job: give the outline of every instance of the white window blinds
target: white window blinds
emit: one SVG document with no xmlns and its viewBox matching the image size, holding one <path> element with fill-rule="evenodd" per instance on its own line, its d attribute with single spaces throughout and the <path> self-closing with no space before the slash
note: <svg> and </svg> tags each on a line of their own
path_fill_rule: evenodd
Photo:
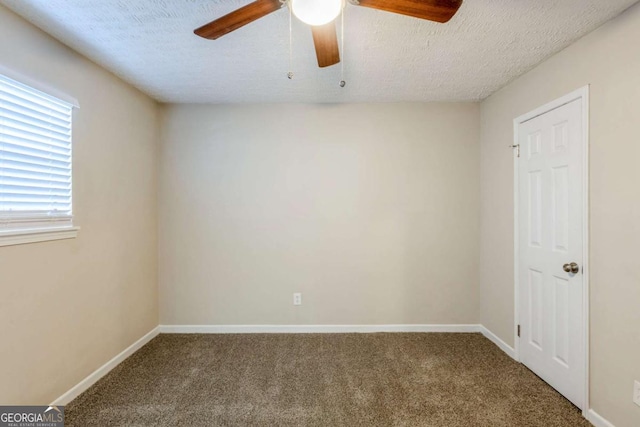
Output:
<svg viewBox="0 0 640 427">
<path fill-rule="evenodd" d="M 71 186 L 72 160 L 71 132 L 72 122 L 72 105 L 8 78 L 0 75 L 0 231 L 8 229 L 70 226 L 72 218 L 72 190 Z"/>
</svg>

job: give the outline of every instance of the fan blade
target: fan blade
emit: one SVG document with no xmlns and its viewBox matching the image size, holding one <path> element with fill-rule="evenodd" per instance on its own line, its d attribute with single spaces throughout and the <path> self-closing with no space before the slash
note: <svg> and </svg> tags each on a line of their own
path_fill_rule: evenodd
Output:
<svg viewBox="0 0 640 427">
<path fill-rule="evenodd" d="M 216 39 L 273 12 L 278 10 L 284 5 L 278 0 L 257 0 L 226 15 L 203 26 L 194 30 L 195 34 L 201 37 L 212 40 Z"/>
<path fill-rule="evenodd" d="M 340 55 L 336 30 L 334 21 L 330 23 L 320 26 L 311 26 L 314 43 L 319 67 L 325 67 L 340 63 Z"/>
<path fill-rule="evenodd" d="M 443 23 L 448 22 L 456 13 L 464 0 L 358 0 L 358 5 L 385 11 Z"/>
</svg>

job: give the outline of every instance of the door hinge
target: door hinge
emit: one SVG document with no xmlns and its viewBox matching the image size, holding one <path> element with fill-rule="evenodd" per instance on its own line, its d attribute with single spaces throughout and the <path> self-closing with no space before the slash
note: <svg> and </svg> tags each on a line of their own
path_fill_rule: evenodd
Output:
<svg viewBox="0 0 640 427">
<path fill-rule="evenodd" d="M 514 145 L 510 145 L 509 147 L 516 150 L 516 155 L 519 159 L 520 155 L 520 144 L 516 144 Z"/>
<path fill-rule="evenodd" d="M 521 326 L 519 325 L 517 325 L 517 336 L 520 337 L 521 333 Z"/>
</svg>

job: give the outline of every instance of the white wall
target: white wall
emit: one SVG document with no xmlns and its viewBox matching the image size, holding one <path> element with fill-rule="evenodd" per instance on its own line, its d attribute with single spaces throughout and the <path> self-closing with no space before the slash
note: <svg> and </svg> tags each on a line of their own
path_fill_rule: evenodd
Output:
<svg viewBox="0 0 640 427">
<path fill-rule="evenodd" d="M 640 426 L 640 408 L 632 403 L 633 379 L 640 380 L 640 271 L 637 267 L 640 259 L 640 136 L 640 56 L 637 49 L 640 36 L 640 6 L 634 6 L 625 13 L 543 63 L 484 101 L 481 107 L 482 122 L 481 127 L 481 235 L 480 318 L 482 323 L 509 344 L 513 344 L 513 164 L 511 150 L 506 147 L 513 142 L 513 119 L 522 114 L 587 84 L 591 84 L 590 165 L 591 301 L 591 404 L 596 411 L 618 427 Z"/>
<path fill-rule="evenodd" d="M 477 323 L 479 228 L 479 105 L 469 104 L 289 105 L 235 106 L 168 106 L 164 108 L 160 179 L 160 290 L 161 324 L 454 324 Z M 292 306 L 292 292 L 303 292 L 303 306 Z"/>
<path fill-rule="evenodd" d="M 153 328 L 158 324 L 157 294 L 156 205 L 158 118 L 157 105 L 147 97 L 0 6 L 0 65 L 77 98 L 82 107 L 74 113 L 73 134 L 74 213 L 81 230 L 77 239 L 4 247 L 0 248 L 0 401 L 4 404 L 45 404 L 52 401 Z"/>
</svg>

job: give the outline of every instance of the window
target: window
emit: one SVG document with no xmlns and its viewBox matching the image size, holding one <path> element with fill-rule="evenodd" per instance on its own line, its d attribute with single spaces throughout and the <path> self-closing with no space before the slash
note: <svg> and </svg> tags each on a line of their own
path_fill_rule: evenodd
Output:
<svg viewBox="0 0 640 427">
<path fill-rule="evenodd" d="M 8 78 L 0 75 L 0 245 L 74 237 L 69 231 L 76 232 L 72 225 L 72 147 L 71 134 L 73 105 Z M 28 237 L 15 237 L 36 234 L 46 234 L 48 238 Z M 64 233 L 56 236 L 56 232 Z"/>
</svg>

